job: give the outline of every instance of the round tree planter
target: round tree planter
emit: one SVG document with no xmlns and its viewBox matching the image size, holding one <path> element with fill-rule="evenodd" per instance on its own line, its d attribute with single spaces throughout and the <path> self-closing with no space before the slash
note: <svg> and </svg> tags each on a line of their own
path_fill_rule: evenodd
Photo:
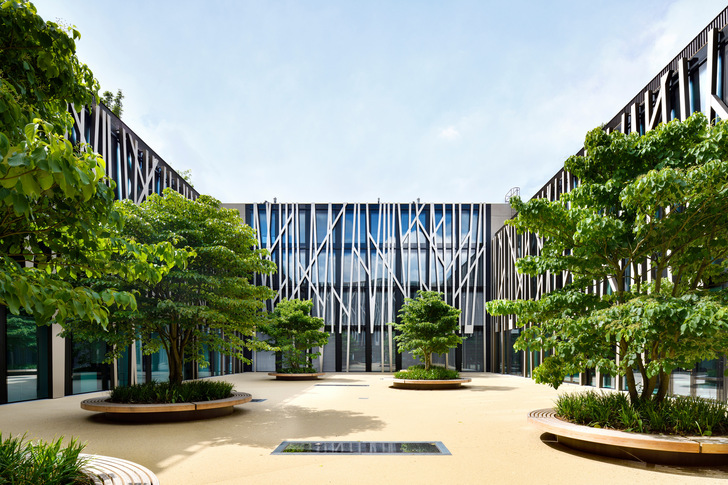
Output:
<svg viewBox="0 0 728 485">
<path fill-rule="evenodd" d="M 318 373 L 287 373 L 269 372 L 268 375 L 276 377 L 276 380 L 287 380 L 291 381 L 310 380 L 315 380 L 326 374 L 322 372 Z"/>
<path fill-rule="evenodd" d="M 431 390 L 454 389 L 460 388 L 462 384 L 471 382 L 471 378 L 463 378 L 439 380 L 426 380 L 404 379 L 395 379 L 393 381 L 393 387 L 400 389 Z"/>
<path fill-rule="evenodd" d="M 238 392 L 232 392 L 232 396 L 224 399 L 198 402 L 193 402 L 161 404 L 138 404 L 116 403 L 109 402 L 108 398 L 94 398 L 81 401 L 81 408 L 90 411 L 104 413 L 106 417 L 119 421 L 148 422 L 170 422 L 212 418 L 232 414 L 233 406 L 246 403 L 252 400 L 252 396 L 248 393 Z"/>
<path fill-rule="evenodd" d="M 95 485 L 126 485 L 130 484 L 141 485 L 161 485 L 155 474 L 145 467 L 133 462 L 117 458 L 105 456 L 88 454 L 80 454 L 78 457 L 89 460 L 82 469 L 93 481 Z"/>
<path fill-rule="evenodd" d="M 610 429 L 595 428 L 571 423 L 557 417 L 553 409 L 543 409 L 530 412 L 527 421 L 543 431 L 555 435 L 558 442 L 572 449 L 609 457 L 672 465 L 694 465 L 703 466 L 728 465 L 728 437 L 688 437 L 668 435 L 632 433 Z"/>
</svg>

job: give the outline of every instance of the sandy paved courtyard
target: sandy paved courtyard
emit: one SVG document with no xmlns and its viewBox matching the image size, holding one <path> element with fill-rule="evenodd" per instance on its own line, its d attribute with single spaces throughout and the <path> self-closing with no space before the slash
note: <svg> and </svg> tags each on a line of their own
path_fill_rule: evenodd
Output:
<svg viewBox="0 0 728 485">
<path fill-rule="evenodd" d="M 487 374 L 474 374 L 472 383 L 460 390 L 440 391 L 414 391 L 390 389 L 391 374 L 331 374 L 317 382 L 278 382 L 263 373 L 249 373 L 223 377 L 235 384 L 236 390 L 248 392 L 261 401 L 238 406 L 232 415 L 205 421 L 144 425 L 110 423 L 79 407 L 80 401 L 99 393 L 0 406 L 0 429 L 4 435 L 27 433 L 30 438 L 76 437 L 88 443 L 85 452 L 108 455 L 135 461 L 154 471 L 164 485 L 205 484 L 372 484 L 376 483 L 459 484 L 649 484 L 728 483 L 728 468 L 706 469 L 657 466 L 587 456 L 541 440 L 541 433 L 526 423 L 526 415 L 531 410 L 550 406 L 558 392 L 524 378 Z M 451 451 L 451 456 L 351 455 L 270 455 L 283 440 L 407 441 L 440 441 Z M 560 392 L 576 389 L 566 384 Z"/>
</svg>

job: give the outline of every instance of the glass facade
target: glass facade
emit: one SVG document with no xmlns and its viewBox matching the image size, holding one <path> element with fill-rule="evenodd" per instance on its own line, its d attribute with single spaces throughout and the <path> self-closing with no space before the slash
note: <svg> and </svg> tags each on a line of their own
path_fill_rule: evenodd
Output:
<svg viewBox="0 0 728 485">
<path fill-rule="evenodd" d="M 70 347 L 70 355 L 69 364 L 71 368 L 71 381 L 69 386 L 67 381 L 67 394 L 76 394 L 111 389 L 111 367 L 103 362 L 106 352 L 106 344 L 104 341 L 91 343 L 82 341 L 77 341 L 71 338 L 67 340 L 67 348 Z"/>
<path fill-rule="evenodd" d="M 5 331 L 6 351 L 6 360 L 5 364 L 7 372 L 6 388 L 7 402 L 15 402 L 49 397 L 49 387 L 50 371 L 49 352 L 50 336 L 49 327 L 38 327 L 32 317 L 22 314 L 18 316 L 8 315 Z"/>
<path fill-rule="evenodd" d="M 314 303 L 313 314 L 324 319 L 326 329 L 333 337 L 325 348 L 319 365 L 326 369 L 346 372 L 393 371 L 414 362 L 411 357 L 398 355 L 389 323 L 394 322 L 406 298 L 414 297 L 418 290 L 440 291 L 448 303 L 461 310 L 460 333 L 467 341 L 448 361 L 451 366 L 460 365 L 463 370 L 484 370 L 486 366 L 484 341 L 486 320 L 484 309 L 490 243 L 490 204 L 437 204 L 416 202 L 404 204 L 285 204 L 276 202 L 244 205 L 245 221 L 256 229 L 261 247 L 266 248 L 279 269 L 275 275 L 259 277 L 257 283 L 272 287 L 278 293 L 272 305 L 283 298 L 311 299 Z M 465 354 L 467 365 L 461 365 Z"/>
</svg>

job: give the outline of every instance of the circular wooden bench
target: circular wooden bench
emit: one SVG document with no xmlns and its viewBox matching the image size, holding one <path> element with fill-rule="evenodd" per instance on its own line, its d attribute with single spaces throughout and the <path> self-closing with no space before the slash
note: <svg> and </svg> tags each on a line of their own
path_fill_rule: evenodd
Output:
<svg viewBox="0 0 728 485">
<path fill-rule="evenodd" d="M 452 389 L 460 388 L 462 384 L 471 382 L 472 378 L 462 378 L 439 380 L 426 380 L 404 379 L 400 379 L 394 378 L 392 387 L 402 389 L 429 390 Z"/>
<path fill-rule="evenodd" d="M 321 376 L 326 374 L 322 372 L 318 373 L 287 373 L 269 372 L 268 375 L 276 377 L 277 380 L 314 380 Z"/>
<path fill-rule="evenodd" d="M 661 463 L 677 465 L 728 465 L 728 437 L 677 436 L 673 435 L 635 433 L 573 424 L 557 417 L 553 409 L 542 409 L 530 412 L 527 421 L 543 431 L 555 435 L 558 442 L 577 450 L 616 458 L 629 459 L 654 463 Z"/>
<path fill-rule="evenodd" d="M 81 454 L 78 456 L 82 459 L 88 460 L 83 470 L 93 481 L 94 485 L 161 485 L 155 474 L 145 467 L 133 462 L 117 458 L 105 456 L 89 454 Z"/>
<path fill-rule="evenodd" d="M 247 393 L 234 391 L 229 398 L 207 401 L 178 403 L 144 404 L 114 403 L 107 398 L 91 398 L 81 402 L 81 409 L 103 413 L 108 417 L 115 420 L 144 422 L 181 421 L 199 419 L 204 419 L 228 415 L 233 412 L 233 406 L 246 403 L 252 400 L 252 395 Z"/>
</svg>

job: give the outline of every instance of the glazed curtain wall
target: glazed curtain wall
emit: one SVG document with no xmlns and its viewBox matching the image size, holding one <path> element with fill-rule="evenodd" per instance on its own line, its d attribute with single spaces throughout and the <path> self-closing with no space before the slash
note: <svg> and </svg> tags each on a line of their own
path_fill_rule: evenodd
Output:
<svg viewBox="0 0 728 485">
<path fill-rule="evenodd" d="M 279 270 L 272 276 L 260 277 L 257 283 L 272 287 L 278 293 L 270 308 L 283 298 L 311 299 L 314 303 L 314 314 L 323 318 L 332 339 L 321 360 L 324 370 L 353 371 L 389 370 L 402 366 L 393 344 L 388 322 L 394 322 L 405 298 L 413 297 L 419 289 L 442 292 L 447 302 L 461 310 L 460 328 L 463 335 L 471 337 L 478 335 L 481 341 L 475 342 L 470 337 L 466 349 L 469 370 L 484 370 L 483 340 L 485 288 L 490 232 L 490 208 L 488 204 L 435 204 L 414 202 L 406 204 L 295 204 L 267 203 L 246 205 L 245 221 L 257 231 L 261 247 L 267 249 Z M 460 365 L 462 348 L 447 360 L 450 366 Z M 264 357 L 260 355 L 258 370 Z"/>
<path fill-rule="evenodd" d="M 728 119 L 728 107 L 726 103 L 726 70 L 728 7 L 705 29 L 626 106 L 604 127 L 607 131 L 637 132 L 643 134 L 662 122 L 678 119 L 684 120 L 694 112 L 702 111 L 711 119 Z M 544 294 L 568 284 L 570 276 L 567 272 L 530 277 L 516 273 L 515 263 L 520 257 L 539 254 L 542 246 L 540 239 L 531 234 L 518 234 L 511 226 L 505 226 L 496 233 L 492 241 L 492 299 L 538 299 Z M 513 343 L 520 333 L 513 316 L 492 317 L 493 367 L 496 372 L 528 376 L 545 356 L 535 353 L 517 352 L 513 350 Z M 722 373 L 725 367 L 725 357 L 717 360 L 702 362 L 693 369 L 680 370 L 673 373 L 671 393 L 728 399 L 728 383 Z M 562 169 L 537 192 L 533 197 L 555 200 L 578 185 L 578 179 Z M 620 388 L 622 383 L 609 376 L 593 372 L 586 372 L 579 376 L 573 376 L 572 381 L 604 388 Z M 596 281 L 590 290 L 600 295 L 610 291 L 610 283 Z M 644 265 L 636 265 L 631 270 L 637 272 L 645 271 Z"/>
</svg>

